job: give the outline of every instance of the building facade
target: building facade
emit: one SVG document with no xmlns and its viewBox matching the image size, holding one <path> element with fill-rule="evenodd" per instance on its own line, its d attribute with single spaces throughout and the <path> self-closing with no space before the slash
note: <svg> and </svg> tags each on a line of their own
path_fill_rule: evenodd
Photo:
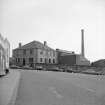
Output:
<svg viewBox="0 0 105 105">
<path fill-rule="evenodd" d="M 47 46 L 47 42 L 45 40 L 44 43 L 38 42 L 39 41 L 34 41 L 32 42 L 31 42 L 27 44 L 22 46 L 20 42 L 19 47 L 13 50 L 13 54 L 14 64 L 19 66 L 23 66 L 27 65 L 33 67 L 35 67 L 37 63 L 38 64 L 57 64 L 57 54 L 55 50 Z"/>
<path fill-rule="evenodd" d="M 58 54 L 58 64 L 72 66 L 89 66 L 90 64 L 90 62 L 84 57 L 80 54 L 76 54 L 72 51 L 70 51 L 72 52 L 63 50 L 57 49 L 56 50 Z"/>
<path fill-rule="evenodd" d="M 8 69 L 9 68 L 9 64 L 10 50 L 10 44 L 8 40 L 3 38 L 1 34 L 0 35 L 0 75 L 1 75 L 5 73 L 5 69 Z"/>
<path fill-rule="evenodd" d="M 67 51 L 59 49 L 56 49 L 56 50 L 58 54 L 58 64 L 63 65 L 67 65 L 71 66 L 75 64 L 76 62 L 76 57 L 74 53 L 74 52 Z"/>
</svg>

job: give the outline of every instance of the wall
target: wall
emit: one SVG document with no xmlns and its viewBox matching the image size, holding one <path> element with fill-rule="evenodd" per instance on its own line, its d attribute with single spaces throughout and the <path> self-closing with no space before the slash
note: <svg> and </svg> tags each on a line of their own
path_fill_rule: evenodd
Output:
<svg viewBox="0 0 105 105">
<path fill-rule="evenodd" d="M 81 55 L 76 55 L 76 65 L 88 65 L 86 66 L 90 65 L 90 63 L 86 58 Z"/>
<path fill-rule="evenodd" d="M 9 68 L 9 64 L 10 50 L 10 44 L 8 40 L 3 38 L 0 33 L 0 73 L 1 75 L 4 71 L 4 70 Z"/>
<path fill-rule="evenodd" d="M 58 55 L 58 63 L 61 64 L 72 66 L 76 64 L 76 56 L 74 55 L 63 55 L 65 56 L 60 55 L 59 57 Z"/>
<path fill-rule="evenodd" d="M 37 55 L 38 59 L 37 57 L 37 63 L 41 63 L 45 63 L 49 64 L 49 59 L 51 59 L 51 64 L 53 64 L 53 59 L 55 59 L 55 65 L 57 62 L 57 55 L 56 51 L 47 49 L 38 49 L 37 51 L 38 57 Z M 44 59 L 41 61 L 43 62 L 40 62 L 40 58 Z M 46 58 L 46 62 L 45 61 Z"/>
</svg>

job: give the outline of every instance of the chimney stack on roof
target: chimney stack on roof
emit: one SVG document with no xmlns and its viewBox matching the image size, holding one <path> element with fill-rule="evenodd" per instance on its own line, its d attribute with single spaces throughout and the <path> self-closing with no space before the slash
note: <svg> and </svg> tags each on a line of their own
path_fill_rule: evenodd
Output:
<svg viewBox="0 0 105 105">
<path fill-rule="evenodd" d="M 46 40 L 45 42 L 44 40 L 44 46 L 48 45 L 47 44 Z"/>
<path fill-rule="evenodd" d="M 20 44 L 19 42 L 19 49 L 22 45 L 21 42 Z"/>
</svg>

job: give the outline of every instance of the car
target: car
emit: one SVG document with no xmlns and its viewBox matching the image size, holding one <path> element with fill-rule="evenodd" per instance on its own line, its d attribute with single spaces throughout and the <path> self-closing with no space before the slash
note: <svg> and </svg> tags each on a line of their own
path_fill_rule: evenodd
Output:
<svg viewBox="0 0 105 105">
<path fill-rule="evenodd" d="M 43 67 L 41 66 L 36 66 L 35 69 L 38 70 L 43 70 Z"/>
<path fill-rule="evenodd" d="M 62 70 L 57 67 L 50 67 L 46 69 L 49 71 L 60 71 Z"/>
<path fill-rule="evenodd" d="M 13 69 L 20 69 L 20 67 L 16 65 L 11 65 L 10 68 Z"/>
<path fill-rule="evenodd" d="M 22 69 L 26 69 L 31 70 L 33 68 L 27 65 L 26 65 L 22 67 Z"/>
</svg>

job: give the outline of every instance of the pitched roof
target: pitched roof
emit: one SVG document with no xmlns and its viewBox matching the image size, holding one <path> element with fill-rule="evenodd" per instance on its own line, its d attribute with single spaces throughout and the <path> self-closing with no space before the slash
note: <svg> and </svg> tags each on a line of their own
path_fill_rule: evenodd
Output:
<svg viewBox="0 0 105 105">
<path fill-rule="evenodd" d="M 105 59 L 101 59 L 99 60 L 98 60 L 92 63 L 93 66 L 98 66 L 105 67 Z"/>
<path fill-rule="evenodd" d="M 55 50 L 51 48 L 46 45 L 45 45 L 42 43 L 38 41 L 33 41 L 31 42 L 26 44 L 22 46 L 15 49 L 14 50 L 20 49 L 24 49 L 37 48 L 42 49 L 53 50 Z"/>
</svg>

